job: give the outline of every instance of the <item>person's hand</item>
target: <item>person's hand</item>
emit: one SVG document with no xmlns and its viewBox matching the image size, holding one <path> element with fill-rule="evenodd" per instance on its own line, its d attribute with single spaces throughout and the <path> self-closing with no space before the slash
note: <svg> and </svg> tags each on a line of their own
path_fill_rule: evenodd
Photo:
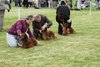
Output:
<svg viewBox="0 0 100 67">
<path fill-rule="evenodd" d="M 41 27 L 42 31 L 43 29 L 44 31 L 47 26 L 47 23 L 46 23 Z"/>
<path fill-rule="evenodd" d="M 25 34 L 26 33 L 22 33 L 19 35 L 20 39 L 23 39 Z"/>
<path fill-rule="evenodd" d="M 46 25 L 42 26 L 41 30 L 45 30 L 46 26 L 44 26 Z"/>
<path fill-rule="evenodd" d="M 40 34 L 42 31 L 43 30 L 39 30 Z"/>
<path fill-rule="evenodd" d="M 63 28 L 63 24 L 61 23 L 60 24 Z"/>
</svg>

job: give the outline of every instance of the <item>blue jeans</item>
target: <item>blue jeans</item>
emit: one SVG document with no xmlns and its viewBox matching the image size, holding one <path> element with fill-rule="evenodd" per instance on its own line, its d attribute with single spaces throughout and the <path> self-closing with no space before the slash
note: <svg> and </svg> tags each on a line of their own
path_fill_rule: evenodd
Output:
<svg viewBox="0 0 100 67">
<path fill-rule="evenodd" d="M 18 39 L 18 36 L 9 34 L 10 33 L 6 33 L 6 39 L 9 46 L 13 48 L 18 46 L 22 46 L 22 44 L 21 40 Z"/>
<path fill-rule="evenodd" d="M 18 5 L 19 0 L 14 0 L 15 2 L 15 6 L 19 6 Z"/>
</svg>

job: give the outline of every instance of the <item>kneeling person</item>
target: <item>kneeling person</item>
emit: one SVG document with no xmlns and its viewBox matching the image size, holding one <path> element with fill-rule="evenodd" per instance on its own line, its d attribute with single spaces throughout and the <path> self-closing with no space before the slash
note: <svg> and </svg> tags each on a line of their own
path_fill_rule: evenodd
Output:
<svg viewBox="0 0 100 67">
<path fill-rule="evenodd" d="M 52 26 L 52 22 L 45 16 L 40 14 L 36 14 L 35 16 L 34 14 L 34 21 L 32 23 L 33 28 L 33 32 L 37 40 L 38 38 L 43 39 L 42 34 L 42 32 L 46 31 L 44 32 L 46 32 L 48 28 L 50 28 Z"/>
<path fill-rule="evenodd" d="M 18 38 L 23 36 L 23 33 L 28 33 L 29 37 L 29 38 L 33 38 L 34 39 L 35 38 L 31 32 L 29 28 L 29 26 L 33 19 L 33 17 L 34 16 L 30 15 L 25 18 L 27 19 L 18 20 L 15 24 L 14 22 L 14 26 L 13 24 L 9 30 L 8 30 L 6 35 L 7 41 L 7 42 L 11 48 L 12 47 L 23 46 L 21 40 Z"/>
</svg>

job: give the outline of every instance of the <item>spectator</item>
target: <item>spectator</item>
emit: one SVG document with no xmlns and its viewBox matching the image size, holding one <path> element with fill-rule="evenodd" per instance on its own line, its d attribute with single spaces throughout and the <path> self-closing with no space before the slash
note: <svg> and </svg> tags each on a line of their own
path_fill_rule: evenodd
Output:
<svg viewBox="0 0 100 67">
<path fill-rule="evenodd" d="M 0 0 L 0 32 L 3 28 L 3 22 L 5 10 L 6 8 L 8 11 L 9 12 L 11 8 L 11 7 L 10 3 L 6 0 L 2 0 L 1 2 Z"/>
</svg>

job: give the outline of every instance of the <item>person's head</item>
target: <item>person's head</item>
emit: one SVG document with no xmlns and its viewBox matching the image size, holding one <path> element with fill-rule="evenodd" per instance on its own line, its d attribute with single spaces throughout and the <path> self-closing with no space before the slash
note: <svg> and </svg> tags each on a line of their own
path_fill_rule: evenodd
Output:
<svg viewBox="0 0 100 67">
<path fill-rule="evenodd" d="M 33 16 L 32 15 L 28 15 L 26 18 L 28 24 L 30 24 L 33 20 Z"/>
<path fill-rule="evenodd" d="M 34 20 L 38 22 L 42 21 L 41 20 L 41 15 L 40 14 L 36 14 L 35 16 L 34 14 Z"/>
<path fill-rule="evenodd" d="M 62 0 L 60 4 L 61 5 L 66 5 L 65 1 Z"/>
</svg>

